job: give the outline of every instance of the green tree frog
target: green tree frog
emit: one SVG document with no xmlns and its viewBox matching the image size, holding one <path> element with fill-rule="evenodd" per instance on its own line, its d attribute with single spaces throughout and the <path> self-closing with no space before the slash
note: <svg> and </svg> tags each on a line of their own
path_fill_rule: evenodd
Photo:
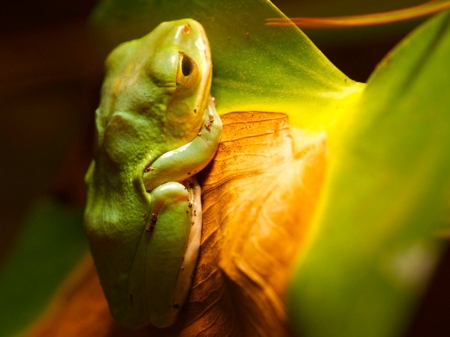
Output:
<svg viewBox="0 0 450 337">
<path fill-rule="evenodd" d="M 222 125 L 210 93 L 212 68 L 209 44 L 202 26 L 194 20 L 186 19 L 178 21 L 162 23 L 149 34 L 140 39 L 121 44 L 106 59 L 106 76 L 102 87 L 99 107 L 96 111 L 96 135 L 93 160 L 87 173 L 88 196 L 85 214 L 85 230 L 101 283 L 113 317 L 124 327 L 137 328 L 150 324 L 163 328 L 173 324 L 188 294 L 199 251 L 202 222 L 200 188 L 194 176 L 214 158 L 220 140 Z"/>
</svg>

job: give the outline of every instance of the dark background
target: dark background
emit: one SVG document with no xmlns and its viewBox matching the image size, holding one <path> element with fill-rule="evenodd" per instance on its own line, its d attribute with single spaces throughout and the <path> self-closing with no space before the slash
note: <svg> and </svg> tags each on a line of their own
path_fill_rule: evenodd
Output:
<svg viewBox="0 0 450 337">
<path fill-rule="evenodd" d="M 0 5 L 0 159 L 0 267 L 12 245 L 32 200 L 43 195 L 51 195 L 63 202 L 82 208 L 84 204 L 85 189 L 83 177 L 90 160 L 93 131 L 93 113 L 98 101 L 98 93 L 101 82 L 104 56 L 98 53 L 87 26 L 89 13 L 96 4 L 95 0 L 25 0 L 7 1 L 1 0 Z M 353 80 L 365 81 L 380 60 L 419 20 L 411 22 L 384 26 L 379 28 L 367 28 L 327 31 L 305 31 L 331 61 Z M 416 318 L 405 337 L 436 337 L 450 336 L 450 254 L 446 254 L 421 304 Z M 304 1 L 304 7 L 299 6 L 299 1 L 274 1 L 288 16 L 316 16 L 366 13 L 375 10 L 368 1 L 335 12 L 323 1 Z M 395 9 L 379 7 L 376 11 Z"/>
</svg>

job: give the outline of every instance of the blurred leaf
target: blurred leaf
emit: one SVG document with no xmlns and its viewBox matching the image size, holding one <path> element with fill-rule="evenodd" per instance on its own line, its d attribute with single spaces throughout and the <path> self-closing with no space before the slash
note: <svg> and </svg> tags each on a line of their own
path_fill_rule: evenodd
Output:
<svg viewBox="0 0 450 337">
<path fill-rule="evenodd" d="M 302 32 L 294 26 L 282 28 L 265 27 L 265 19 L 271 17 L 285 17 L 268 1 L 262 0 L 234 1 L 224 0 L 210 1 L 204 0 L 163 2 L 155 0 L 132 2 L 125 0 L 103 0 L 93 15 L 93 20 L 107 49 L 110 50 L 120 42 L 145 35 L 161 22 L 189 17 L 198 20 L 204 27 L 210 41 L 214 66 L 212 94 L 217 99 L 217 108 L 220 114 L 232 111 L 267 111 L 288 113 L 291 124 L 312 129 L 324 129 L 336 122 L 340 115 L 359 95 L 363 87 L 361 83 L 355 83 L 333 66 Z"/>
<path fill-rule="evenodd" d="M 417 297 L 439 253 L 440 245 L 432 236 L 441 225 L 440 216 L 447 200 L 450 145 L 445 137 L 449 132 L 448 103 L 444 100 L 449 93 L 446 60 L 449 54 L 448 15 L 441 15 L 395 51 L 373 77 L 359 102 L 364 85 L 353 82 L 332 65 L 312 43 L 295 27 L 276 29 L 264 26 L 265 18 L 283 16 L 270 3 L 262 0 L 232 1 L 144 1 L 104 0 L 97 9 L 93 19 L 106 49 L 111 50 L 117 43 L 145 35 L 162 21 L 191 17 L 204 24 L 212 47 L 214 70 L 213 91 L 220 113 L 243 110 L 279 111 L 288 113 L 291 125 L 310 130 L 328 131 L 330 141 L 328 168 L 321 155 L 327 152 L 320 146 L 321 168 L 326 167 L 326 184 L 308 243 L 309 248 L 298 260 L 289 298 L 291 320 L 302 336 L 372 336 L 381 337 L 398 335 L 411 305 Z M 29 221 L 41 223 L 39 228 L 32 225 L 18 248 L 18 257 L 12 258 L 0 284 L 1 300 L 5 299 L 4 327 L 12 333 L 25 326 L 38 315 L 64 275 L 86 248 L 81 233 L 81 215 L 66 215 L 49 206 L 50 211 Z M 277 296 L 285 290 L 281 281 L 272 299 L 278 305 L 274 322 L 285 328 L 284 309 Z M 257 190 L 235 203 L 242 210 L 236 215 L 247 216 L 252 195 L 257 195 L 261 185 L 256 184 Z M 266 176 L 273 190 L 281 190 L 272 184 L 287 176 L 284 170 Z M 240 309 L 227 299 L 225 307 L 227 314 L 242 319 Z M 293 219 L 311 214 L 293 214 L 273 207 L 275 215 Z M 245 248 L 252 257 L 260 242 L 247 240 Z M 235 271 L 252 271 L 223 263 L 222 268 L 232 276 Z M 204 247 L 217 248 L 213 235 L 203 238 L 211 241 Z M 267 190 L 268 195 L 282 204 L 285 199 Z M 283 193 L 289 195 L 289 181 L 284 181 Z M 222 296 L 226 286 L 209 293 Z M 23 271 L 32 256 L 34 268 Z M 205 276 L 214 267 L 204 262 Z M 304 196 L 312 190 L 318 195 L 318 190 L 307 185 Z M 70 233 L 61 223 L 75 225 Z M 309 165 L 307 173 L 314 178 L 315 172 Z M 235 225 L 234 229 L 246 231 L 247 227 Z M 28 289 L 39 289 L 37 296 Z M 278 166 L 269 161 L 272 170 Z M 245 317 L 254 325 L 251 315 Z M 107 325 L 102 333 L 110 333 Z M 272 208 L 260 206 L 259 211 Z M 266 288 L 258 289 L 264 296 Z M 199 288 L 208 283 L 199 282 Z M 60 215 L 51 217 L 53 211 Z M 73 220 L 62 221 L 67 216 Z"/>
<path fill-rule="evenodd" d="M 364 336 L 375 337 L 398 336 L 402 331 L 440 253 L 442 244 L 435 235 L 443 225 L 443 217 L 448 201 L 450 182 L 450 143 L 447 138 L 450 133 L 450 88 L 448 76 L 450 72 L 450 16 L 448 10 L 433 19 L 410 36 L 385 58 L 371 78 L 354 113 L 346 117 L 338 149 L 330 152 L 330 166 L 321 201 L 312 229 L 308 250 L 297 259 L 294 277 L 290 286 L 289 305 L 291 319 L 301 336 Z"/>
<path fill-rule="evenodd" d="M 0 275 L 0 337 L 15 335 L 26 327 L 34 320 L 39 317 L 57 288 L 81 257 L 86 253 L 87 247 L 82 228 L 82 211 L 61 205 L 49 199 L 45 199 L 35 202 L 27 217 L 15 249 L 2 269 Z"/>
<path fill-rule="evenodd" d="M 306 1 L 274 0 L 274 2 L 283 13 L 289 17 L 325 17 L 362 15 L 396 10 L 422 4 L 426 0 L 396 0 L 398 1 L 384 0 L 375 1 L 369 0 L 342 0 L 337 2 L 332 0 L 310 1 Z M 379 43 L 384 40 L 396 40 L 398 41 L 421 23 L 428 19 L 425 17 L 416 19 L 375 26 L 340 29 L 313 29 L 301 28 L 311 40 L 322 49 L 325 46 L 339 48 L 346 46 L 357 46 L 363 44 L 374 44 Z"/>
<path fill-rule="evenodd" d="M 316 17 L 302 17 L 296 18 L 290 17 L 289 19 L 279 18 L 270 18 L 266 19 L 266 24 L 269 26 L 290 26 L 292 22 L 301 28 L 326 28 L 349 27 L 355 27 L 375 25 L 390 23 L 417 18 L 428 15 L 434 14 L 450 7 L 450 2 L 446 1 L 438 2 L 431 0 L 419 5 L 391 11 L 357 15 L 353 16 Z"/>
</svg>

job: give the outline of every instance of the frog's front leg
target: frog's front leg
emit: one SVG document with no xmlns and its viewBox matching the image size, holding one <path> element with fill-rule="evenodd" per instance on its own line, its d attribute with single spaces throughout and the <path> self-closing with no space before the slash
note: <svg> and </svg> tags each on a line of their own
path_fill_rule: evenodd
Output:
<svg viewBox="0 0 450 337">
<path fill-rule="evenodd" d="M 201 207 L 198 183 L 193 179 L 183 183 L 169 182 L 159 186 L 150 192 L 151 200 L 151 209 L 148 218 L 148 222 L 136 251 L 131 273 L 141 274 L 143 281 L 130 283 L 128 289 L 129 306 L 133 311 L 133 300 L 143 300 L 145 304 L 140 308 L 146 308 L 150 323 L 157 327 L 167 327 L 173 324 L 188 294 L 197 257 L 201 234 Z M 137 299 L 139 294 L 143 294 L 145 298 Z"/>
<path fill-rule="evenodd" d="M 215 109 L 214 100 L 210 97 L 206 112 L 204 122 L 198 135 L 195 139 L 183 146 L 168 152 L 159 157 L 144 170 L 143 177 L 143 182 L 147 190 L 150 191 L 156 187 L 168 181 L 176 181 L 181 182 L 193 176 L 204 168 L 213 158 L 217 150 L 220 140 L 222 129 L 222 123 L 220 117 Z"/>
</svg>

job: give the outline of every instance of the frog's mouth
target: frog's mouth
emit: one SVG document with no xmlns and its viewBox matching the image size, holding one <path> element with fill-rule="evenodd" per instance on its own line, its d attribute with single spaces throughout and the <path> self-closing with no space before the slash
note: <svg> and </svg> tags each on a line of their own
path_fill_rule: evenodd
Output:
<svg viewBox="0 0 450 337">
<path fill-rule="evenodd" d="M 202 114 L 207 109 L 210 95 L 210 91 L 212 79 L 212 71 L 210 71 L 208 75 L 206 82 L 205 80 L 205 84 L 202 88 L 201 93 L 198 98 L 195 104 L 197 106 L 199 106 L 199 110 Z"/>
<path fill-rule="evenodd" d="M 199 106 L 202 112 L 205 110 L 208 104 L 208 99 L 210 95 L 210 92 L 212 80 L 212 61 L 210 47 L 205 31 L 201 25 L 197 24 L 200 34 L 199 38 L 196 40 L 195 44 L 199 50 L 203 51 L 204 58 L 205 64 L 201 68 L 202 75 L 201 73 L 202 82 L 200 85 L 199 90 L 200 94 L 196 102 L 196 106 Z"/>
</svg>

